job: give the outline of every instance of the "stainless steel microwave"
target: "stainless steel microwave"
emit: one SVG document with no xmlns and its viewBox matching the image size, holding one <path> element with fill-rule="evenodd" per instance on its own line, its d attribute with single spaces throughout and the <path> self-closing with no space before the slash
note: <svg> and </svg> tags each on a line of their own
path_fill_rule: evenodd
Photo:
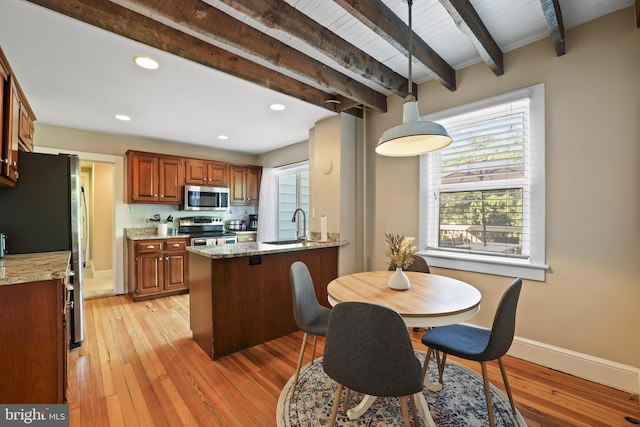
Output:
<svg viewBox="0 0 640 427">
<path fill-rule="evenodd" d="M 205 211 L 209 210 L 213 211 L 220 210 L 225 210 L 229 208 L 229 204 L 230 192 L 229 188 L 219 187 L 212 187 L 189 185 L 185 185 L 184 203 L 183 210 L 200 211 Z"/>
</svg>

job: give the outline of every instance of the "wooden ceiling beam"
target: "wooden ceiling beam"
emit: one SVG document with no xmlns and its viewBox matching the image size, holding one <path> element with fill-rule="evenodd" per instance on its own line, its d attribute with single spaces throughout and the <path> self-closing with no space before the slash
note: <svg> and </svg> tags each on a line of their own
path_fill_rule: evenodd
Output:
<svg viewBox="0 0 640 427">
<path fill-rule="evenodd" d="M 331 111 L 336 111 L 335 104 L 327 103 L 328 99 L 335 98 L 336 93 L 332 91 L 325 91 L 263 66 L 208 43 L 198 38 L 180 31 L 107 0 L 27 0 L 33 3 L 62 14 L 119 35 L 162 50 L 206 66 L 296 98 Z M 377 105 L 377 109 L 383 108 L 386 112 L 386 97 L 381 95 L 384 100 L 384 106 Z"/>
<path fill-rule="evenodd" d="M 407 79 L 369 55 L 354 46 L 306 15 L 282 0 L 220 0 L 220 1 L 254 19 L 269 28 L 280 30 L 298 39 L 320 51 L 340 65 L 354 73 L 367 79 L 379 86 L 402 97 L 407 95 Z"/>
<path fill-rule="evenodd" d="M 466 35 L 477 50 L 483 60 L 493 71 L 497 76 L 504 75 L 503 54 L 495 41 L 480 18 L 476 11 L 468 0 L 440 0 L 440 2 L 453 19 L 458 28 Z"/>
<path fill-rule="evenodd" d="M 207 42 L 212 41 L 222 44 L 222 48 L 232 47 L 242 55 L 247 54 L 246 59 L 258 58 L 288 72 L 317 87 L 352 99 L 378 111 L 386 111 L 386 96 L 313 58 L 267 35 L 201 0 L 182 0 L 178 2 L 171 0 L 119 0 L 119 4 L 160 22 L 166 23 L 175 29 L 193 34 Z"/>
<path fill-rule="evenodd" d="M 369 28 L 404 54 L 408 55 L 408 46 L 409 38 L 407 25 L 380 0 L 333 0 L 358 19 Z M 418 36 L 414 32 L 413 36 L 413 49 L 412 56 L 425 65 L 442 84 L 453 92 L 456 88 L 456 77 L 455 70 Z"/>
<path fill-rule="evenodd" d="M 557 56 L 561 56 L 566 53 L 564 28 L 560 6 L 558 0 L 540 0 L 542 8 L 547 24 L 549 31 Z"/>
</svg>

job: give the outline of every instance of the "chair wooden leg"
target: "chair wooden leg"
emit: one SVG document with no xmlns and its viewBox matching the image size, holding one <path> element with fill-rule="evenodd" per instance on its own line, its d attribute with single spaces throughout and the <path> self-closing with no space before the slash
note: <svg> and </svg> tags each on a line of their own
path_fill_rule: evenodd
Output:
<svg viewBox="0 0 640 427">
<path fill-rule="evenodd" d="M 297 387 L 297 383 L 302 362 L 306 345 L 308 334 L 304 333 L 303 339 L 299 356 L 295 375 L 292 390 L 292 397 Z"/>
<path fill-rule="evenodd" d="M 403 419 L 404 426 L 410 427 L 410 422 L 408 410 L 407 400 L 406 396 L 404 396 L 399 398 L 401 404 Z"/>
<path fill-rule="evenodd" d="M 318 336 L 316 335 L 314 335 L 313 345 L 312 350 L 312 356 L 311 361 L 312 363 L 315 359 L 315 356 L 317 341 Z"/>
<path fill-rule="evenodd" d="M 438 366 L 439 380 L 440 384 L 443 384 L 443 375 L 445 367 L 447 357 L 447 353 L 442 352 L 442 357 L 440 357 L 440 352 L 436 350 L 436 358 Z"/>
<path fill-rule="evenodd" d="M 414 395 L 412 395 L 408 398 L 410 399 L 412 416 L 414 424 L 417 427 L 419 426 L 418 420 L 417 416 L 416 403 Z"/>
<path fill-rule="evenodd" d="M 423 381 L 426 376 L 430 359 L 430 357 L 433 351 L 431 348 L 428 348 L 423 365 Z"/>
<path fill-rule="evenodd" d="M 338 383 L 337 386 L 336 394 L 334 398 L 334 402 L 330 419 L 329 423 L 329 427 L 334 427 L 337 415 L 340 399 L 342 393 L 343 385 Z"/>
<path fill-rule="evenodd" d="M 505 387 L 511 406 L 512 412 L 515 418 L 516 411 L 514 402 L 512 396 L 510 387 L 506 373 L 506 371 L 503 364 L 502 358 L 498 358 L 498 362 L 500 367 L 503 380 Z"/>
<path fill-rule="evenodd" d="M 486 362 L 480 362 L 481 365 L 483 378 L 485 395 L 489 420 L 490 427 L 495 427 L 495 423 L 494 419 L 490 389 L 487 372 L 486 366 Z"/>
<path fill-rule="evenodd" d="M 350 398 L 351 390 L 350 388 L 346 388 L 346 395 L 343 407 L 343 410 L 345 413 L 349 410 L 348 405 Z"/>
</svg>

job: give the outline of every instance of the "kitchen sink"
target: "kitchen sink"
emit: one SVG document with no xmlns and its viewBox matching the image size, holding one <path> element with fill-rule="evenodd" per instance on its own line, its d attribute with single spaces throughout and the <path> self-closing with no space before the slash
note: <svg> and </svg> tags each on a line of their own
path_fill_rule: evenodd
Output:
<svg viewBox="0 0 640 427">
<path fill-rule="evenodd" d="M 264 244 L 277 245 L 282 245 L 295 244 L 299 244 L 303 242 L 300 240 L 294 239 L 292 240 L 280 240 L 274 241 L 260 242 Z"/>
</svg>

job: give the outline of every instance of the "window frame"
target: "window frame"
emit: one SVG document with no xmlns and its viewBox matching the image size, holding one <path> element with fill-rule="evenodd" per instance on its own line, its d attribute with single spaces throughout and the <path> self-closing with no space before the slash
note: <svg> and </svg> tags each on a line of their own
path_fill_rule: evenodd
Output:
<svg viewBox="0 0 640 427">
<path fill-rule="evenodd" d="M 530 174 L 529 181 L 530 203 L 529 222 L 523 226 L 530 228 L 529 258 L 511 258 L 471 253 L 450 252 L 428 247 L 430 210 L 437 213 L 438 209 L 432 210 L 433 197 L 429 197 L 428 178 L 428 164 L 430 157 L 437 154 L 420 155 L 420 195 L 419 254 L 425 256 L 431 266 L 521 278 L 539 281 L 544 281 L 549 267 L 546 263 L 545 178 L 545 87 L 543 83 L 423 116 L 421 120 L 426 120 L 438 122 L 448 118 L 525 98 L 529 99 L 529 154 Z M 434 223 L 438 226 L 437 219 Z"/>
<path fill-rule="evenodd" d="M 296 208 L 302 207 L 300 198 L 301 180 L 300 175 L 304 173 L 310 173 L 308 160 L 291 165 L 285 166 L 279 168 L 275 175 L 276 185 L 276 207 L 275 232 L 278 239 L 283 239 L 296 238 L 287 235 L 283 235 L 279 225 L 281 221 L 279 208 L 280 204 L 280 179 L 284 177 L 295 176 L 296 184 Z M 308 231 L 310 224 L 309 218 L 307 218 L 306 224 L 307 230 L 305 230 L 306 235 L 310 235 Z M 308 207 L 304 211 L 308 212 Z M 294 215 L 292 211 L 290 215 Z M 306 204 L 309 205 L 310 201 Z M 298 225 L 296 224 L 296 230 Z"/>
</svg>

